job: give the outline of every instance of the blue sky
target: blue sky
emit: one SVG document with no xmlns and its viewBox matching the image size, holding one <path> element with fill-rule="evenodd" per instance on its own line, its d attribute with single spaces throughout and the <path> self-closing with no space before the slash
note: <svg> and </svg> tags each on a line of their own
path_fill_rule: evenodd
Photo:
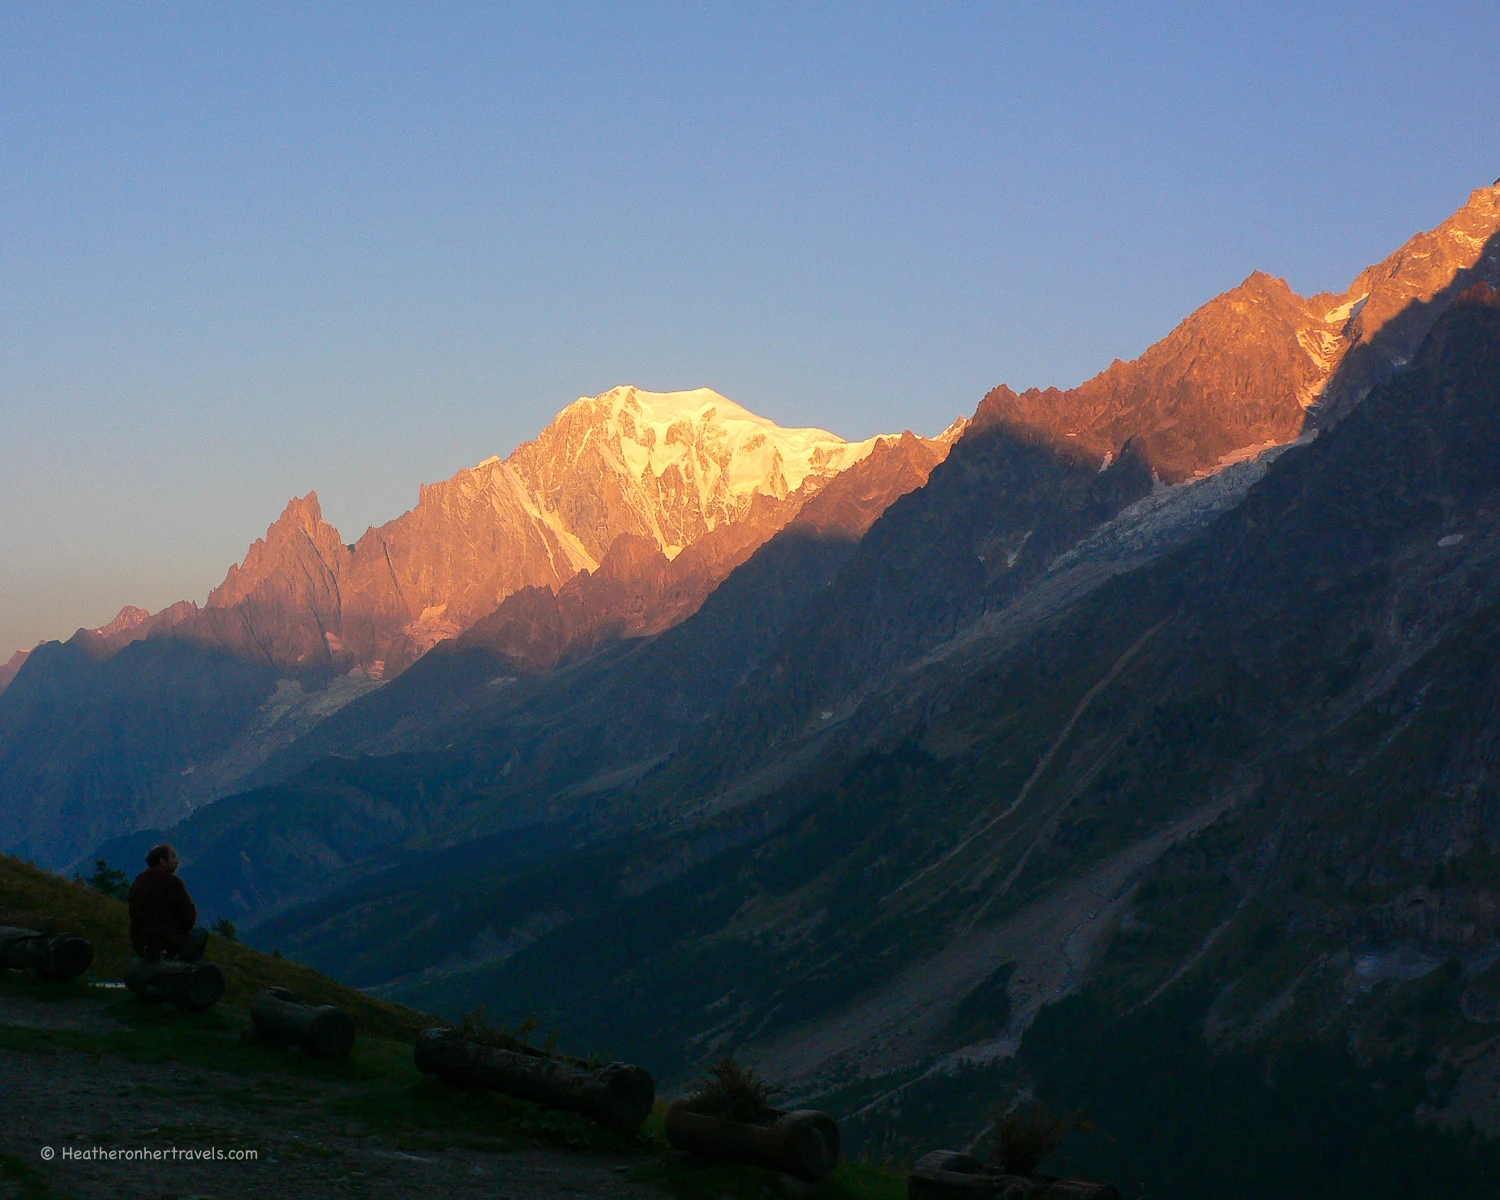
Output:
<svg viewBox="0 0 1500 1200">
<path fill-rule="evenodd" d="M 1071 385 L 1156 340 L 1192 309 L 1259 267 L 1305 291 L 1333 290 L 1500 175 L 1500 5 L 883 5 L 383 6 L 7 5 L 0 19 L 0 653 L 109 619 L 120 606 L 202 598 L 293 495 L 315 489 L 347 540 L 413 505 L 418 487 L 533 436 L 567 401 L 626 382 L 657 390 L 708 385 L 782 423 L 821 425 L 851 438 L 907 427 L 935 433 L 997 383 Z"/>
</svg>

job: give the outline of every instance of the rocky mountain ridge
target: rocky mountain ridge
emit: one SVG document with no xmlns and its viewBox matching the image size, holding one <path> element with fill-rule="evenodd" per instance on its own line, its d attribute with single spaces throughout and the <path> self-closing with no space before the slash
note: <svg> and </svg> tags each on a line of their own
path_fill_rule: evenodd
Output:
<svg viewBox="0 0 1500 1200">
<path fill-rule="evenodd" d="M 458 1011 L 482 1002 L 509 1020 L 532 1014 L 683 1072 L 730 1050 L 810 1095 L 853 1095 L 870 1146 L 899 1114 L 929 1113 L 942 1138 L 974 1132 L 974 1103 L 1033 1090 L 1099 1120 L 1111 1172 L 1136 1180 L 1162 1162 L 1202 1172 L 1174 1194 L 1198 1195 L 1228 1160 L 1224 1130 L 1258 1138 L 1250 1164 L 1352 1112 L 1378 1177 L 1354 1176 L 1344 1194 L 1419 1195 L 1423 1156 L 1399 1157 L 1421 1126 L 1491 1120 L 1500 1064 L 1500 826 L 1492 768 L 1497 731 L 1500 336 L 1496 247 L 1492 197 L 1475 193 L 1444 257 L 1419 239 L 1384 272 L 1410 292 L 1392 314 L 1360 323 L 1375 294 L 1302 300 L 1264 277 L 1219 299 L 1138 360 L 1066 394 L 993 392 L 952 452 L 854 541 L 800 536 L 793 520 L 733 571 L 690 618 L 657 635 L 590 649 L 533 674 L 516 669 L 502 640 L 432 656 L 293 745 L 315 751 L 273 780 L 196 813 L 168 835 L 252 937 L 392 996 Z M 643 538 L 602 578 L 620 610 L 647 612 L 661 562 Z M 1457 1167 L 1449 1194 L 1488 1194 Z"/>
<path fill-rule="evenodd" d="M 154 615 L 129 607 L 95 635 L 104 654 L 143 636 L 174 635 L 295 673 L 312 669 L 355 670 L 375 680 L 393 677 L 438 642 L 457 635 L 523 588 L 558 591 L 582 571 L 597 571 L 619 537 L 645 538 L 670 561 L 707 536 L 742 545 L 762 541 L 824 483 L 871 452 L 881 438 L 850 444 L 822 429 L 783 429 L 711 391 L 654 393 L 624 386 L 568 405 L 533 442 L 424 488 L 414 509 L 346 544 L 338 530 L 324 521 L 316 492 L 293 500 L 200 607 L 186 602 Z M 711 589 L 727 557 L 711 550 L 689 560 L 705 573 L 696 590 Z M 728 532 L 749 520 L 748 537 Z"/>
<path fill-rule="evenodd" d="M 6 663 L 0 666 L 0 693 L 9 685 L 30 655 L 30 650 L 17 650 Z"/>
<path fill-rule="evenodd" d="M 389 867 L 265 923 L 255 934 L 405 1000 L 506 1004 L 689 1064 L 729 1047 L 808 1094 L 868 1086 L 870 1121 L 932 1104 L 987 1062 L 984 1087 L 1015 1088 L 1024 1070 L 1116 1128 L 1129 1121 L 1129 1097 L 1210 1052 L 1247 1055 L 1302 1120 L 1317 1120 L 1317 1090 L 1292 1081 L 1307 1045 L 1330 1045 L 1349 1055 L 1320 1068 L 1355 1097 L 1396 1094 L 1403 1105 L 1375 1114 L 1393 1137 L 1419 1112 L 1435 1123 L 1493 1120 L 1500 949 L 1500 819 L 1494 792 L 1496 617 L 1500 302 L 1482 285 L 1459 294 L 1411 363 L 1333 430 L 1284 455 L 1201 536 L 1086 593 L 982 661 L 935 663 L 864 705 L 865 737 L 825 743 L 762 795 L 730 807 L 549 848 L 540 840 L 386 854 Z M 434 812 L 329 762 L 302 795 L 376 800 L 416 822 Z M 1152 1038 L 1115 1069 L 1097 1049 L 1134 1029 L 1135 1014 L 1156 1014 Z M 668 775 L 651 772 L 621 784 L 641 811 Z M 1151 1057 L 1166 1020 L 1192 1034 Z M 443 901 L 441 926 L 417 929 L 437 890 Z"/>
<path fill-rule="evenodd" d="M 1314 392 L 1342 385 L 1347 348 L 1313 357 L 1306 346 L 1309 320 L 1345 329 L 1365 297 L 1300 299 L 1278 280 L 1258 275 L 1191 316 L 1133 364 L 1119 364 L 1069 393 L 993 391 L 925 485 L 896 500 L 859 540 L 773 539 L 726 581 L 710 611 L 633 654 L 502 688 L 515 674 L 584 657 L 595 643 L 569 610 L 578 597 L 521 596 L 404 687 L 361 699 L 252 777 L 279 787 L 323 756 L 422 754 L 466 782 L 454 807 L 422 818 L 423 836 L 476 836 L 593 806 L 595 820 L 694 819 L 756 802 L 814 763 L 885 743 L 890 688 L 926 707 L 925 663 L 943 679 L 979 668 L 1105 583 L 1188 541 L 1242 500 L 1290 438 L 1305 444 Z M 1471 229 L 1499 225 L 1492 189 L 1483 189 L 1440 231 L 1452 254 L 1399 252 L 1365 275 L 1401 284 L 1427 322 L 1452 302 L 1457 285 L 1497 271 L 1492 247 L 1473 246 Z M 645 627 L 668 570 L 641 541 L 618 570 L 579 579 L 577 590 L 613 595 L 598 610 Z M 315 876 L 293 866 L 281 884 L 258 872 L 255 904 L 282 903 Z M 1362 345 L 1384 346 L 1374 321 L 1361 325 Z M 324 861 L 350 864 L 347 852 L 328 848 Z M 756 591 L 769 585 L 776 602 L 766 609 Z M 414 836 L 414 826 L 395 825 L 397 840 Z M 705 662 L 735 664 L 727 676 Z M 1402 330 L 1421 323 L 1398 313 Z"/>
<path fill-rule="evenodd" d="M 1102 463 L 1115 459 L 1130 441 L 1160 479 L 1171 484 L 1207 473 L 1257 450 L 1290 441 L 1310 425 L 1334 424 L 1380 380 L 1409 363 L 1433 322 L 1460 291 L 1500 273 L 1500 253 L 1493 240 L 1500 227 L 1500 187 L 1476 188 L 1464 206 L 1432 230 L 1417 234 L 1384 260 L 1363 270 L 1343 293 L 1299 297 L 1283 280 L 1257 271 L 1235 288 L 1209 301 L 1135 361 L 1117 362 L 1077 388 L 1014 391 L 1002 385 L 987 395 L 973 419 L 977 429 L 997 424 L 1040 433 Z"/>
<path fill-rule="evenodd" d="M 1422 338 L 1463 289 L 1500 279 L 1500 188 L 1476 189 L 1463 210 L 1361 274 L 1345 296 L 1297 297 L 1284 282 L 1259 273 L 1200 308 L 1137 360 L 1112 366 L 1076 389 L 1016 392 L 1002 385 L 984 397 L 956 451 L 911 504 L 874 528 L 828 594 L 806 613 L 735 727 L 765 730 L 759 754 L 773 757 L 820 724 L 820 712 L 848 713 L 906 662 L 918 660 L 1004 608 L 1049 576 L 1058 558 L 1150 491 L 1211 476 L 1335 422 L 1338 398 L 1404 367 Z M 743 743 L 717 751 L 738 775 L 757 759 Z M 685 790 L 703 788 L 710 754 L 700 756 Z M 1338 328 L 1337 338 L 1309 352 L 1309 335 Z M 780 715 L 767 727 L 766 712 Z"/>
<path fill-rule="evenodd" d="M 474 623 L 451 644 L 454 652 L 485 646 L 526 670 L 541 670 L 589 652 L 605 641 L 660 633 L 692 615 L 721 581 L 780 529 L 856 541 L 894 500 L 924 484 L 933 468 L 945 458 L 951 442 L 923 439 L 906 432 L 899 439 L 875 438 L 873 448 L 834 478 L 807 474 L 795 490 L 783 496 L 757 492 L 740 508 L 737 519 L 706 532 L 671 558 L 650 537 L 629 533 L 618 534 L 595 571 L 583 570 L 556 591 L 530 587 L 507 598 L 494 612 Z"/>
<path fill-rule="evenodd" d="M 109 624 L 39 648 L 0 696 L 0 835 L 8 846 L 46 855 L 78 853 L 103 833 L 164 823 L 211 801 L 350 702 L 395 677 L 426 651 L 490 618 L 465 646 L 488 637 L 511 653 L 511 666 L 534 671 L 620 638 L 653 635 L 690 616 L 726 575 L 824 493 L 856 510 L 919 485 L 962 427 L 957 423 L 942 439 L 876 438 L 853 445 L 819 429 L 781 429 L 710 391 L 657 394 L 622 388 L 569 406 L 536 441 L 425 489 L 417 508 L 349 545 L 323 518 L 316 494 L 295 499 L 202 606 L 185 601 L 155 614 L 128 607 Z M 858 484 L 827 492 L 844 471 L 859 467 Z"/>
</svg>

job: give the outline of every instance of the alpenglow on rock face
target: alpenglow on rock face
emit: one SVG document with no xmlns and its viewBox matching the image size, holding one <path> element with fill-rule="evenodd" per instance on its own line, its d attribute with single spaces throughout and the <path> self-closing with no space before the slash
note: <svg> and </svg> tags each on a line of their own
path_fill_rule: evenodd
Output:
<svg viewBox="0 0 1500 1200">
<path fill-rule="evenodd" d="M 1293 439 L 1310 426 L 1331 426 L 1343 418 L 1376 384 L 1407 365 L 1434 322 L 1458 293 L 1478 282 L 1500 280 L 1500 186 L 1474 190 L 1465 206 L 1432 230 L 1417 234 L 1384 260 L 1363 270 L 1344 293 L 1299 297 L 1283 280 L 1257 271 L 1234 288 L 1210 300 L 1134 361 L 1115 363 L 1095 377 L 1070 390 L 1032 388 L 1020 393 L 1002 385 L 988 394 L 975 415 L 976 427 L 1002 426 L 1039 435 L 1102 463 L 1118 459 L 1127 443 L 1169 484 L 1205 475 L 1244 456 Z"/>
<path fill-rule="evenodd" d="M 708 389 L 674 393 L 653 393 L 623 386 L 592 399 L 580 399 L 563 411 L 534 442 L 521 445 L 505 463 L 588 554 L 592 570 L 621 532 L 650 537 L 669 559 L 710 531 L 745 517 L 757 494 L 783 499 L 807 483 L 821 484 L 870 453 L 878 438 L 852 444 L 822 429 L 784 429 Z"/>
<path fill-rule="evenodd" d="M 582 572 L 597 572 L 618 538 L 647 538 L 670 560 L 703 538 L 749 522 L 755 528 L 736 555 L 706 554 L 704 568 L 719 577 L 784 524 L 836 474 L 868 456 L 879 438 L 853 444 L 821 429 L 784 429 L 708 389 L 660 394 L 624 386 L 571 404 L 533 441 L 422 489 L 417 507 L 349 544 L 323 519 L 316 492 L 294 500 L 201 607 L 183 603 L 150 618 L 137 609 L 98 632 L 105 655 L 140 637 L 169 634 L 228 650 L 238 657 L 293 671 L 324 667 L 382 678 L 398 673 L 437 642 L 458 635 L 522 588 L 558 589 Z"/>
</svg>

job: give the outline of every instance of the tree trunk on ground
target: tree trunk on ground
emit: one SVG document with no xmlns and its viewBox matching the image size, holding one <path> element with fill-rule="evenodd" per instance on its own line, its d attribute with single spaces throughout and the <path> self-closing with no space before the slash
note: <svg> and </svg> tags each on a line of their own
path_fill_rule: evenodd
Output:
<svg viewBox="0 0 1500 1200">
<path fill-rule="evenodd" d="M 909 1200 L 1121 1200 L 1113 1185 L 1089 1180 L 1015 1176 L 1006 1174 L 968 1155 L 946 1150 L 937 1150 L 924 1155 L 913 1167 L 908 1177 Z"/>
<path fill-rule="evenodd" d="M 210 963 L 187 963 L 168 959 L 149 961 L 136 958 L 128 964 L 124 973 L 124 981 L 130 990 L 145 1000 L 173 1002 L 185 1010 L 200 1011 L 210 1008 L 222 998 L 226 989 L 225 977 L 219 967 Z"/>
<path fill-rule="evenodd" d="M 637 1066 L 614 1062 L 602 1069 L 544 1055 L 511 1051 L 466 1039 L 451 1028 L 424 1029 L 414 1045 L 414 1061 L 418 1069 L 450 1082 L 488 1088 L 548 1107 L 577 1112 L 606 1127 L 630 1133 L 638 1129 L 649 1113 L 655 1098 L 654 1083 L 649 1073 Z"/>
<path fill-rule="evenodd" d="M 69 935 L 51 935 L 35 930 L 0 926 L 0 969 L 35 969 L 40 977 L 53 981 L 67 980 L 82 974 L 91 964 L 93 956 L 92 942 Z"/>
<path fill-rule="evenodd" d="M 341 1009 L 330 1005 L 315 1006 L 288 990 L 281 988 L 268 988 L 258 992 L 252 1001 L 250 1015 L 257 1031 L 271 1040 L 301 1046 L 306 1053 L 319 1057 L 340 1061 L 348 1059 L 355 1039 L 355 1025 L 351 1016 Z"/>
<path fill-rule="evenodd" d="M 1043 1200 L 1121 1200 L 1119 1192 L 1112 1184 L 1080 1179 L 1059 1179 L 1052 1182 L 1047 1189 L 1041 1193 Z"/>
<path fill-rule="evenodd" d="M 668 1108 L 665 1130 L 668 1141 L 674 1147 L 705 1158 L 776 1169 L 810 1182 L 826 1178 L 836 1168 L 841 1150 L 838 1124 L 825 1113 L 805 1109 L 779 1115 L 769 1126 L 718 1118 L 693 1112 L 679 1101 Z"/>
</svg>

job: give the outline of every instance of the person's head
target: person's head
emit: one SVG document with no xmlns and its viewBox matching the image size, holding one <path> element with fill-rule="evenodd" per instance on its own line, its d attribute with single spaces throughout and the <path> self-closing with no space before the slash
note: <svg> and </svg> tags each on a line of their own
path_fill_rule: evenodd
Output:
<svg viewBox="0 0 1500 1200">
<path fill-rule="evenodd" d="M 165 843 L 154 846 L 147 854 L 145 860 L 149 868 L 161 867 L 169 872 L 175 872 L 179 864 L 179 860 L 175 850 L 171 845 Z"/>
</svg>

